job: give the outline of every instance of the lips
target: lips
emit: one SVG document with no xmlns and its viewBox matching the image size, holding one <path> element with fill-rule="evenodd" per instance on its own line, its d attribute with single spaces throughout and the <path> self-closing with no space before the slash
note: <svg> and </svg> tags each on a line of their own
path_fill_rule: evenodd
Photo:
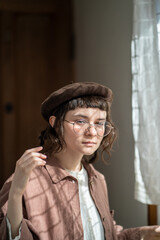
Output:
<svg viewBox="0 0 160 240">
<path fill-rule="evenodd" d="M 92 146 L 96 144 L 96 143 L 91 141 L 87 141 L 82 143 L 88 146 Z"/>
</svg>

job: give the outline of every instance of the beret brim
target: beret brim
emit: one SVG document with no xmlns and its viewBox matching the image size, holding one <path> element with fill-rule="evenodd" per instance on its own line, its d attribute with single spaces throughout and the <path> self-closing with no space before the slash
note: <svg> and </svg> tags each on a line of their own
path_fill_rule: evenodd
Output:
<svg viewBox="0 0 160 240">
<path fill-rule="evenodd" d="M 44 118 L 44 119 L 48 121 L 50 116 L 51 116 L 56 108 L 63 103 L 79 97 L 86 96 L 91 96 L 95 95 L 96 96 L 100 96 L 106 99 L 106 101 L 111 102 L 112 100 L 112 90 L 107 87 L 97 83 L 93 82 L 77 82 L 65 86 L 52 93 L 45 99 L 41 105 L 41 113 Z"/>
</svg>

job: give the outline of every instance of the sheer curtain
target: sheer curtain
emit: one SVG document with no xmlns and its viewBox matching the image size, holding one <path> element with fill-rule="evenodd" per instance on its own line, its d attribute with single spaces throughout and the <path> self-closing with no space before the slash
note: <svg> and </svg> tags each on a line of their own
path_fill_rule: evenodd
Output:
<svg viewBox="0 0 160 240">
<path fill-rule="evenodd" d="M 159 7 L 159 0 L 134 0 L 134 10 L 132 47 L 132 74 L 133 78 L 132 83 L 132 109 L 133 129 L 133 133 L 135 145 L 135 198 L 139 201 L 148 204 L 153 204 L 160 205 L 160 72 L 159 49 L 157 25 L 157 20 L 159 23 L 159 15 L 156 11 Z"/>
</svg>

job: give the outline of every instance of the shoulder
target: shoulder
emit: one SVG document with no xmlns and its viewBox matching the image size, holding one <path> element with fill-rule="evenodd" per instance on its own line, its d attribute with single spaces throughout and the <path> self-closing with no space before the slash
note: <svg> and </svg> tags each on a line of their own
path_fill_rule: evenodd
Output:
<svg viewBox="0 0 160 240">
<path fill-rule="evenodd" d="M 89 163 L 83 162 L 83 164 L 88 173 L 89 176 L 95 176 L 97 178 L 101 180 L 104 180 L 105 182 L 105 178 L 103 174 L 101 173 L 96 169 L 95 168 L 91 163 Z"/>
</svg>

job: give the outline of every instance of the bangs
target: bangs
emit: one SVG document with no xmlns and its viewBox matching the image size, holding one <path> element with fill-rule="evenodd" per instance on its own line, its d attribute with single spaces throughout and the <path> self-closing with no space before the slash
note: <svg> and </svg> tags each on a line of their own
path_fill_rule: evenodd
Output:
<svg viewBox="0 0 160 240">
<path fill-rule="evenodd" d="M 74 110 L 77 108 L 96 108 L 106 112 L 106 121 L 107 121 L 111 124 L 112 128 L 112 129 L 109 135 L 105 136 L 102 141 L 100 146 L 102 150 L 101 154 L 102 160 L 103 158 L 103 151 L 107 152 L 108 156 L 110 157 L 111 152 L 113 144 L 117 137 L 117 133 L 116 128 L 113 123 L 111 117 L 111 101 L 106 101 L 108 100 L 100 96 L 94 96 L 96 95 L 92 96 L 84 96 L 77 98 L 71 100 L 64 103 L 57 107 L 52 114 L 52 115 L 56 117 L 54 128 L 52 128 L 49 123 L 48 126 L 44 131 L 41 132 L 40 138 L 39 136 L 40 141 L 40 145 L 43 146 L 43 152 L 46 153 L 46 151 L 49 155 L 53 153 L 57 153 L 61 151 L 66 147 L 66 143 L 64 139 L 64 122 L 67 111 Z M 92 157 L 87 158 L 86 156 L 85 160 L 86 162 L 91 163 L 96 160 L 97 152 L 95 152 Z"/>
<path fill-rule="evenodd" d="M 67 105 L 68 110 L 67 108 L 68 112 L 70 110 L 75 110 L 77 108 L 99 108 L 101 110 L 107 111 L 107 103 L 106 99 L 102 98 L 104 97 L 98 96 L 84 96 L 86 97 L 82 96 L 84 97 L 80 97 L 72 100 L 67 103 L 68 107 Z"/>
</svg>

